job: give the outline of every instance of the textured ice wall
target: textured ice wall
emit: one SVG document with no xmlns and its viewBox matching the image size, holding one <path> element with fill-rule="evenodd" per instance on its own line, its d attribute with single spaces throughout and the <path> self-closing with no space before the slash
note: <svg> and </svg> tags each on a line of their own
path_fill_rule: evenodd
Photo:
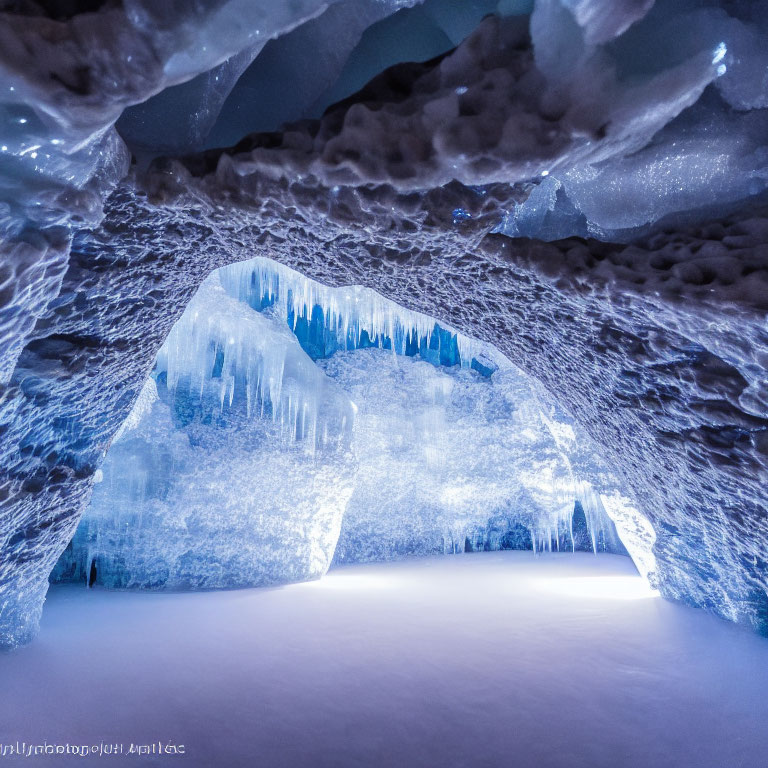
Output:
<svg viewBox="0 0 768 768">
<path fill-rule="evenodd" d="M 648 72 L 626 84 L 603 76 L 597 91 L 595 61 L 561 87 L 549 89 L 540 61 L 534 61 L 526 20 L 488 18 L 454 53 L 428 65 L 396 67 L 372 81 L 350 102 L 329 110 L 313 130 L 288 130 L 266 144 L 257 140 L 250 148 L 249 168 L 271 175 L 311 174 L 328 184 L 391 183 L 402 189 L 437 187 L 458 178 L 469 184 L 524 181 L 579 164 L 600 162 L 642 148 L 660 128 L 697 100 L 703 91 L 718 75 L 712 49 L 704 49 L 677 65 Z M 591 95 L 589 106 L 582 99 L 587 88 Z"/>
<path fill-rule="evenodd" d="M 39 187 L 3 167 L 6 230 L 0 320 L 11 356 L 2 358 L 5 381 L 0 402 L 3 536 L 0 563 L 0 617 L 4 642 L 19 642 L 34 630 L 45 588 L 45 577 L 74 527 L 102 454 L 136 398 L 164 336 L 203 277 L 215 266 L 256 254 L 274 257 L 328 283 L 368 285 L 400 303 L 441 317 L 470 335 L 492 341 L 564 403 L 604 449 L 624 481 L 628 504 L 647 512 L 654 526 L 664 593 L 759 627 L 766 625 L 766 573 L 765 218 L 753 193 L 762 189 L 765 143 L 761 137 L 766 16 L 761 4 L 748 2 L 648 3 L 569 2 L 536 2 L 532 47 L 523 25 L 485 21 L 476 35 L 437 62 L 395 68 L 316 122 L 247 141 L 234 150 L 156 166 L 147 182 L 126 181 L 111 195 L 105 221 L 66 258 L 74 200 L 89 217 L 126 164 L 118 149 L 101 156 L 108 170 L 95 198 L 64 190 L 38 170 Z M 89 153 L 124 105 L 209 68 L 249 46 L 241 31 L 285 29 L 320 9 L 303 4 L 274 7 L 282 22 L 261 24 L 263 7 L 226 2 L 145 8 L 135 2 L 58 20 L 5 11 L 0 18 L 2 70 L 25 86 L 3 115 L 3 131 L 35 128 L 25 104 L 57 131 L 71 126 Z M 619 184 L 621 166 L 650 146 L 652 151 L 629 187 L 646 220 L 644 184 L 658 200 L 699 207 L 699 199 L 676 193 L 705 179 L 717 162 L 689 175 L 683 169 L 704 148 L 715 161 L 721 145 L 730 165 L 700 189 L 717 198 L 718 185 L 749 197 L 706 212 L 654 223 L 670 206 L 652 207 L 653 222 L 627 246 L 567 239 L 550 244 L 487 236 L 546 173 L 561 181 L 593 174 Z M 696 150 L 680 154 L 681 173 L 664 174 L 666 151 L 653 149 L 658 135 L 699 101 L 708 109 L 721 100 Z M 611 202 L 598 182 L 579 199 Z M 76 145 L 69 143 L 65 160 L 77 170 Z M 711 17 L 702 28 L 691 15 L 702 9 Z M 31 148 L 23 162 L 50 160 Z M 547 54 L 562 51 L 562 67 Z"/>
<path fill-rule="evenodd" d="M 161 348 L 153 373 L 109 450 L 83 520 L 53 574 L 53 579 L 83 581 L 107 586 L 180 589 L 262 585 L 316 578 L 326 572 L 333 555 L 343 513 L 354 484 L 354 465 L 348 452 L 355 407 L 311 362 L 283 322 L 260 315 L 224 292 L 215 273 L 203 284 Z"/>
</svg>

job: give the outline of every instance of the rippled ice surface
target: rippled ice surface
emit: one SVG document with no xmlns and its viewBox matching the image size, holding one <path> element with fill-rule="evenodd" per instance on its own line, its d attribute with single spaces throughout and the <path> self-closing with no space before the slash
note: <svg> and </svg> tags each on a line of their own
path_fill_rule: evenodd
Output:
<svg viewBox="0 0 768 768">
<path fill-rule="evenodd" d="M 527 552 L 493 552 L 334 569 L 321 581 L 278 588 L 211 593 L 156 594 L 114 593 L 65 586 L 52 588 L 37 644 L 0 657 L 0 741 L 89 743 L 171 740 L 186 747 L 185 759 L 110 759 L 109 764 L 209 766 L 467 766 L 695 768 L 763 765 L 768 749 L 768 641 L 700 612 L 649 595 L 628 558 L 578 553 L 534 556 Z M 19 765 L 52 764 L 51 758 L 18 760 Z M 55 765 L 81 765 L 84 758 L 73 758 Z"/>
</svg>

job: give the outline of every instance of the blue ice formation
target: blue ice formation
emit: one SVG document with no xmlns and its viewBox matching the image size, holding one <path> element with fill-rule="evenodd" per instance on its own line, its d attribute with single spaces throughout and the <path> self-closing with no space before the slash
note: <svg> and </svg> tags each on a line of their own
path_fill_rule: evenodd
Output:
<svg viewBox="0 0 768 768">
<path fill-rule="evenodd" d="M 244 136 L 255 131 L 273 131 L 302 118 L 318 118 L 328 106 L 350 96 L 387 67 L 402 62 L 427 60 L 447 52 L 470 34 L 485 15 L 499 11 L 507 15 L 530 14 L 532 4 L 529 0 L 501 3 L 496 0 L 470 0 L 458 4 L 452 0 L 336 0 L 318 13 L 269 41 L 247 48 L 210 70 L 126 109 L 117 124 L 121 136 L 135 150 L 152 153 L 160 151 L 176 153 L 235 144 Z M 163 117 L 171 111 L 177 116 L 172 127 Z"/>
<path fill-rule="evenodd" d="M 747 200 L 764 201 L 768 187 L 768 151 L 764 142 L 768 131 L 768 89 L 765 84 L 768 61 L 764 44 L 768 28 L 768 18 L 752 3 L 734 3 L 732 16 L 716 3 L 685 1 L 677 3 L 646 3 L 650 11 L 609 46 L 618 81 L 637 82 L 650 73 L 698 56 L 711 65 L 711 84 L 691 106 L 674 116 L 638 150 L 557 169 L 543 168 L 528 200 L 508 211 L 499 230 L 505 234 L 551 240 L 574 236 L 626 241 L 662 219 L 667 226 L 693 220 L 722 212 Z M 563 83 L 576 80 L 606 54 L 595 34 L 601 19 L 593 17 L 579 33 L 580 10 L 591 12 L 601 3 L 546 2 L 538 2 L 532 20 L 532 37 L 541 54 L 539 63 L 553 79 Z M 595 72 L 596 82 L 607 75 Z M 590 98 L 597 98 L 598 85 Z"/>
<path fill-rule="evenodd" d="M 625 551 L 598 496 L 578 475 L 585 457 L 599 464 L 577 441 L 569 419 L 546 400 L 545 394 L 493 349 L 435 324 L 434 319 L 404 310 L 366 288 L 329 289 L 267 259 L 256 259 L 218 270 L 202 285 L 161 348 L 152 374 L 108 452 L 81 524 L 51 578 L 117 587 L 192 589 L 261 585 L 310 579 L 324 574 L 335 555 L 337 562 L 381 560 L 399 556 L 507 548 Z M 320 368 L 298 345 L 318 349 L 307 332 L 307 317 L 314 317 L 323 342 Z"/>
<path fill-rule="evenodd" d="M 358 286 L 331 289 L 269 259 L 257 258 L 219 271 L 221 281 L 228 293 L 260 312 L 273 306 L 283 315 L 305 352 L 314 360 L 330 357 L 339 350 L 353 350 L 372 347 L 390 350 L 399 355 L 412 356 L 417 355 L 435 365 L 459 366 L 476 370 L 484 375 L 490 375 L 496 364 L 488 357 L 487 346 L 449 328 L 444 328 L 433 318 L 418 312 L 409 312 L 370 289 Z"/>
<path fill-rule="evenodd" d="M 328 570 L 345 506 L 353 487 L 354 465 L 348 453 L 355 408 L 346 396 L 311 362 L 283 322 L 276 322 L 226 295 L 216 273 L 203 284 L 161 348 L 154 369 L 129 416 L 116 437 L 96 481 L 92 499 L 73 540 L 53 574 L 54 579 L 95 582 L 111 587 L 199 589 L 262 585 L 316 578 Z"/>
</svg>

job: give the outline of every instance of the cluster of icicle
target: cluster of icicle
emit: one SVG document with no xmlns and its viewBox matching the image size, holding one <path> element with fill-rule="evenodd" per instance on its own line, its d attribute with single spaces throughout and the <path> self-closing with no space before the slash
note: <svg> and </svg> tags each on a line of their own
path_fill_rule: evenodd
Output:
<svg viewBox="0 0 768 768">
<path fill-rule="evenodd" d="M 590 483 L 573 478 L 572 482 L 565 481 L 555 482 L 550 486 L 550 493 L 554 501 L 547 515 L 540 515 L 537 521 L 529 526 L 534 552 L 549 552 L 566 550 L 575 551 L 574 521 L 574 506 L 577 501 L 582 505 L 592 550 L 596 555 L 603 547 L 615 552 L 618 543 L 613 522 L 608 515 L 600 498 Z"/>
<path fill-rule="evenodd" d="M 567 473 L 562 477 L 541 477 L 540 470 L 538 479 L 552 501 L 545 508 L 550 508 L 550 514 L 539 518 L 537 524 L 530 527 L 533 551 L 560 551 L 560 543 L 565 532 L 573 552 L 575 546 L 573 523 L 575 502 L 580 502 L 584 514 L 593 552 L 597 554 L 600 540 L 615 550 L 617 542 L 614 527 L 599 495 L 590 483 L 579 477 L 572 464 L 571 457 L 575 447 L 576 437 L 572 426 L 547 415 L 545 408 L 538 406 L 538 417 L 543 427 L 551 435 Z M 534 400 L 539 400 L 540 393 L 536 392 Z"/>
<path fill-rule="evenodd" d="M 287 317 L 293 316 L 293 329 L 299 318 L 310 318 L 315 307 L 320 306 L 324 312 L 326 329 L 335 334 L 340 348 L 355 349 L 360 345 L 363 332 L 381 344 L 383 339 L 391 339 L 393 354 L 404 354 L 409 343 L 423 339 L 430 345 L 436 324 L 435 318 L 402 307 L 372 290 L 361 286 L 329 287 L 310 279 L 291 269 L 265 258 L 256 258 L 219 269 L 221 282 L 228 294 L 256 308 L 266 303 L 279 302 Z M 480 359 L 487 354 L 487 345 L 468 337 L 441 323 L 441 327 L 455 336 L 462 368 L 470 367 L 473 359 Z"/>
<path fill-rule="evenodd" d="M 279 326 L 224 290 L 219 273 L 214 273 L 201 287 L 169 335 L 158 355 L 155 368 L 155 379 L 165 372 L 167 389 L 175 396 L 184 395 L 205 407 L 215 405 L 221 415 L 234 408 L 244 410 L 247 419 L 270 417 L 284 438 L 304 442 L 311 452 L 330 443 L 336 445 L 347 439 L 354 419 L 354 405 L 336 389 L 306 355 L 288 328 L 282 334 Z"/>
</svg>

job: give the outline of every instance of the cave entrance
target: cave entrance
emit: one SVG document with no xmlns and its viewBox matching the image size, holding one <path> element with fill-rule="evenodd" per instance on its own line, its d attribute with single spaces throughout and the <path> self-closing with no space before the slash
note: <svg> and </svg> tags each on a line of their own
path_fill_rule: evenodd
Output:
<svg viewBox="0 0 768 768">
<path fill-rule="evenodd" d="M 159 351 L 154 370 L 110 449 L 78 531 L 53 574 L 53 581 L 79 581 L 116 588 L 203 589 L 257 586 L 317 579 L 331 567 L 419 556 L 514 549 L 544 552 L 630 553 L 643 570 L 651 545 L 626 537 L 629 504 L 616 504 L 618 480 L 566 411 L 491 345 L 465 336 L 436 318 L 409 311 L 363 287 L 329 288 L 262 257 L 220 269 L 205 281 Z"/>
</svg>

